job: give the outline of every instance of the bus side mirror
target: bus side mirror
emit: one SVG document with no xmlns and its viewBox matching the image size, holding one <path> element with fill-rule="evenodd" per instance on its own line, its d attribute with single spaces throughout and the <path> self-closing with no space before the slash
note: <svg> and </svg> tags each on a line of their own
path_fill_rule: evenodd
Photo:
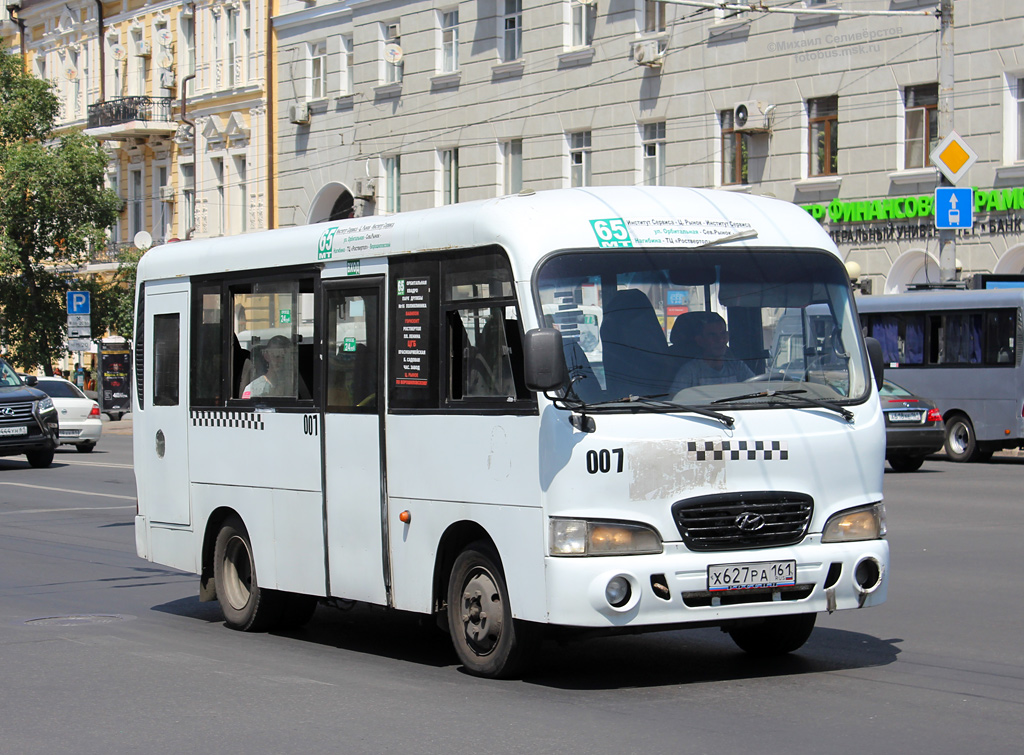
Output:
<svg viewBox="0 0 1024 755">
<path fill-rule="evenodd" d="M 525 381 L 529 390 L 542 392 L 562 388 L 566 378 L 566 369 L 561 332 L 553 328 L 541 328 L 528 331 L 525 335 L 524 354 Z"/>
<path fill-rule="evenodd" d="M 884 364 L 882 347 L 879 341 L 871 336 L 865 339 L 871 369 L 875 380 L 876 388 L 881 389 L 884 378 Z"/>
</svg>

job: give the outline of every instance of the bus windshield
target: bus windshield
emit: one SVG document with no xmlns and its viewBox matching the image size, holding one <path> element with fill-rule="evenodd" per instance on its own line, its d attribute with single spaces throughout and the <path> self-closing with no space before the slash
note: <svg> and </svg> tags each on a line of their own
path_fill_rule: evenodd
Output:
<svg viewBox="0 0 1024 755">
<path fill-rule="evenodd" d="M 791 407 L 801 399 L 843 403 L 862 400 L 868 392 L 868 374 L 845 269 L 837 259 L 825 252 L 711 249 L 696 251 L 652 251 L 566 252 L 551 257 L 540 266 L 535 282 L 544 325 L 561 330 L 571 385 L 570 396 L 587 404 L 621 401 L 625 411 L 639 398 L 655 398 L 694 406 Z"/>
</svg>

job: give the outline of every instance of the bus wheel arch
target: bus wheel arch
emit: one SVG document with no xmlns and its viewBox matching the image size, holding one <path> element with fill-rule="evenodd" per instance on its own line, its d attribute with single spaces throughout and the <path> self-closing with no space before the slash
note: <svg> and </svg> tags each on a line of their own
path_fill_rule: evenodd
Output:
<svg viewBox="0 0 1024 755">
<path fill-rule="evenodd" d="M 499 555 L 491 539 L 472 541 L 460 551 L 453 564 L 448 582 L 447 621 L 453 646 L 465 670 L 470 674 L 490 678 L 511 678 L 520 673 L 539 643 L 540 635 L 538 626 L 514 618 L 506 580 Z"/>
<path fill-rule="evenodd" d="M 441 537 L 439 541 L 434 564 L 432 605 L 440 630 L 447 632 L 448 628 L 446 607 L 450 577 L 455 561 L 463 550 L 476 541 L 486 541 L 497 550 L 492 539 L 485 529 L 477 523 L 469 521 L 460 521 L 450 525 Z"/>
<path fill-rule="evenodd" d="M 216 583 L 214 573 L 214 556 L 216 541 L 225 520 L 231 516 L 242 518 L 236 511 L 228 507 L 222 507 L 213 511 L 209 517 L 205 528 L 201 554 L 200 589 L 200 602 L 213 601 L 217 599 Z"/>
</svg>

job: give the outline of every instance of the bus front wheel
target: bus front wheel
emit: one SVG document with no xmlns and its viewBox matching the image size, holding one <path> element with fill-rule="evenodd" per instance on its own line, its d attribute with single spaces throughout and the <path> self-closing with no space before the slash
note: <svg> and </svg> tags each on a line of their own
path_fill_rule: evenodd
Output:
<svg viewBox="0 0 1024 755">
<path fill-rule="evenodd" d="M 217 597 L 228 626 L 241 631 L 259 631 L 269 628 L 279 616 L 281 607 L 277 603 L 274 591 L 263 590 L 257 585 L 255 564 L 251 543 L 244 525 L 238 517 L 233 516 L 225 520 L 216 540 L 214 555 L 214 569 Z"/>
<path fill-rule="evenodd" d="M 957 414 L 949 418 L 945 424 L 946 437 L 945 442 L 946 453 L 951 460 L 957 462 L 964 462 L 987 461 L 991 456 L 993 452 L 982 450 L 978 444 L 973 426 L 967 415 Z"/>
<path fill-rule="evenodd" d="M 749 654 L 762 657 L 783 655 L 795 651 L 804 645 L 811 635 L 815 624 L 816 613 L 769 617 L 759 621 L 736 625 L 727 630 L 732 639 L 738 647 Z"/>
<path fill-rule="evenodd" d="M 449 630 L 457 655 L 467 671 L 475 675 L 492 678 L 507 678 L 518 674 L 535 644 L 535 630 L 527 624 L 513 619 L 505 580 L 497 553 L 488 542 L 479 541 L 470 545 L 456 558 L 449 581 L 447 606 Z"/>
</svg>

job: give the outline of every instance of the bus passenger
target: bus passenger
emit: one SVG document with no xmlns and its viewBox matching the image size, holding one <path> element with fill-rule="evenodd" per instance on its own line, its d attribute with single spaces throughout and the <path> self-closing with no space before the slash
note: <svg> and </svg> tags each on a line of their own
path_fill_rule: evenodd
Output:
<svg viewBox="0 0 1024 755">
<path fill-rule="evenodd" d="M 743 362 L 733 358 L 728 348 L 729 337 L 726 322 L 719 314 L 711 312 L 703 312 L 698 332 L 693 337 L 693 341 L 700 350 L 700 356 L 689 361 L 677 372 L 672 388 L 673 393 L 692 386 L 713 385 L 745 381 L 753 376 L 752 371 Z"/>
<path fill-rule="evenodd" d="M 293 345 L 289 339 L 281 334 L 271 338 L 260 355 L 266 366 L 266 371 L 246 386 L 242 394 L 243 399 L 262 397 L 277 397 L 308 398 L 310 394 L 298 372 Z"/>
</svg>

